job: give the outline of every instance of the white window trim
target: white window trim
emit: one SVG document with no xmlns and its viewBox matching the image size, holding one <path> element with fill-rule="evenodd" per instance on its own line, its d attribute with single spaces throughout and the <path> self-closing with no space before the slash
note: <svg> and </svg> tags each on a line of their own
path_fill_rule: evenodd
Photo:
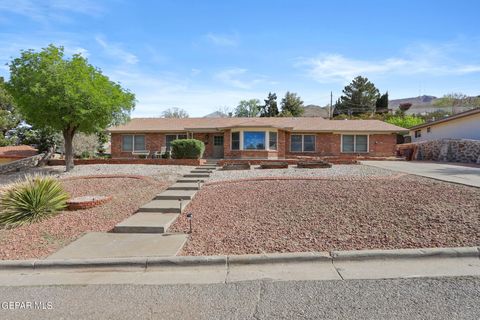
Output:
<svg viewBox="0 0 480 320">
<path fill-rule="evenodd" d="M 144 137 L 144 141 L 145 147 L 146 148 L 147 141 L 146 140 L 146 135 L 144 134 L 122 134 L 121 137 L 121 152 L 133 152 L 148 151 L 146 150 L 135 150 L 135 136 L 142 136 Z M 132 150 L 130 151 L 125 151 L 123 148 L 123 138 L 126 136 L 132 136 Z"/>
<path fill-rule="evenodd" d="M 315 153 L 316 151 L 316 144 L 317 134 L 301 134 L 294 133 L 290 134 L 290 141 L 289 145 L 290 153 Z M 304 151 L 304 136 L 314 136 L 314 150 L 312 151 Z M 301 151 L 292 151 L 292 136 L 302 136 L 301 143 L 302 141 L 302 146 Z"/>
<path fill-rule="evenodd" d="M 252 128 L 245 129 L 231 130 L 230 135 L 230 150 L 233 151 L 245 151 L 262 152 L 267 151 L 278 152 L 278 135 L 279 137 L 278 131 Z M 264 142 L 265 148 L 263 149 L 245 149 L 244 146 L 244 132 L 264 132 L 265 134 L 265 138 Z M 273 132 L 277 134 L 277 149 L 270 149 L 269 142 L 270 136 L 270 132 Z M 238 132 L 239 134 L 239 138 L 240 142 L 239 149 L 233 150 L 232 147 L 232 134 Z"/>
<path fill-rule="evenodd" d="M 357 153 L 361 153 L 365 154 L 370 152 L 370 146 L 369 139 L 370 135 L 368 134 L 355 134 L 351 133 L 353 134 L 341 134 L 340 152 L 342 153 L 349 154 Z M 367 137 L 367 151 L 364 151 L 360 152 L 356 151 L 356 137 L 357 135 L 364 136 L 366 135 Z M 354 147 L 354 151 L 350 152 L 344 152 L 343 149 L 343 137 L 344 135 L 351 136 L 353 135 L 354 137 L 353 145 Z"/>
</svg>

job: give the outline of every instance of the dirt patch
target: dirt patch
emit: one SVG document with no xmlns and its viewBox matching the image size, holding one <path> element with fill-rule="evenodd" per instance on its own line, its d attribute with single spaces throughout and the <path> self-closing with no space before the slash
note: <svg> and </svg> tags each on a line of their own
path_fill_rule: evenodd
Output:
<svg viewBox="0 0 480 320">
<path fill-rule="evenodd" d="M 193 232 L 183 250 L 182 255 L 203 255 L 336 250 L 472 246 L 480 244 L 480 189 L 452 184 L 414 176 L 403 176 L 395 179 L 317 180 L 244 181 L 205 185 L 185 211 L 193 213 Z M 183 214 L 172 227 L 172 231 L 188 231 L 188 221 Z"/>
<path fill-rule="evenodd" d="M 79 197 L 94 194 L 104 196 L 112 196 L 112 200 L 97 207 L 74 211 L 65 211 L 56 216 L 38 223 L 9 230 L 0 230 L 0 259 L 16 259 L 43 258 L 76 239 L 87 232 L 105 232 L 110 230 L 119 222 L 131 215 L 142 205 L 149 201 L 159 192 L 169 186 L 169 182 L 160 182 L 150 178 L 138 179 L 139 178 L 117 177 L 99 178 L 90 177 L 86 179 L 80 178 L 61 180 L 64 187 L 71 197 Z"/>
</svg>

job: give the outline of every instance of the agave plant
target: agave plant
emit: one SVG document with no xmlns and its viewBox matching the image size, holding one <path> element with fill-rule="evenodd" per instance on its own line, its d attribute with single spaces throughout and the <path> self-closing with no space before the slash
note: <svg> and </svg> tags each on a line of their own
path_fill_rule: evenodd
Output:
<svg viewBox="0 0 480 320">
<path fill-rule="evenodd" d="M 12 187 L 5 191 L 0 197 L 0 225 L 10 228 L 30 223 L 38 222 L 46 218 L 57 214 L 66 207 L 66 202 L 69 198 L 68 194 L 64 191 L 60 183 L 52 177 L 40 176 L 39 175 L 26 177 L 24 181 L 15 183 Z"/>
</svg>

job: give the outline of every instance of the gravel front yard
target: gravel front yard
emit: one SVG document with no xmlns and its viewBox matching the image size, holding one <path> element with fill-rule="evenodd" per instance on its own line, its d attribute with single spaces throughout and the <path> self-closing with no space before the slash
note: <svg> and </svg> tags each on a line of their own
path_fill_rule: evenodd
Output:
<svg viewBox="0 0 480 320">
<path fill-rule="evenodd" d="M 34 168 L 24 171 L 5 174 L 0 174 L 0 188 L 4 187 L 13 182 L 24 177 L 26 175 L 39 173 L 38 174 L 50 175 L 59 178 L 79 176 L 102 175 L 122 175 L 138 175 L 150 177 L 159 181 L 168 181 L 172 182 L 179 176 L 187 173 L 195 167 L 188 166 L 158 165 L 139 165 L 129 164 L 125 165 L 113 164 L 96 164 L 94 165 L 76 165 L 73 170 L 69 172 L 65 172 L 65 166 L 49 166 Z"/>
<path fill-rule="evenodd" d="M 398 172 L 364 165 L 335 165 L 330 168 L 320 169 L 308 169 L 296 168 L 296 166 L 291 166 L 287 169 L 259 169 L 258 165 L 249 170 L 218 170 L 214 172 L 208 180 L 209 182 L 218 181 L 223 181 L 261 177 L 320 177 L 346 179 L 355 178 L 388 177 L 398 175 Z"/>
<path fill-rule="evenodd" d="M 368 179 L 371 175 L 346 180 L 338 179 L 228 182 L 205 185 L 185 211 L 193 213 L 193 232 L 183 250 L 182 255 L 204 255 L 337 250 L 469 246 L 480 245 L 480 189 L 452 184 L 415 176 L 402 176 Z M 183 214 L 170 229 L 182 232 L 188 230 L 188 222 Z M 348 166 L 334 166 L 338 170 L 350 170 Z M 329 172 L 320 168 L 316 174 L 322 175 Z M 214 176 L 221 176 L 226 172 L 217 172 Z M 369 169 L 356 166 L 362 172 Z"/>
<path fill-rule="evenodd" d="M 8 230 L 0 230 L 0 259 L 17 259 L 44 258 L 87 232 L 105 232 L 110 230 L 118 223 L 134 213 L 142 205 L 150 201 L 156 194 L 165 189 L 182 173 L 189 170 L 189 167 L 159 166 L 145 166 L 89 165 L 87 166 L 77 166 L 73 172 L 68 174 L 60 173 L 62 183 L 67 192 L 73 197 L 89 195 L 98 195 L 113 196 L 112 200 L 102 205 L 90 209 L 74 211 L 65 211 L 56 216 L 35 224 Z M 123 171 L 127 174 L 147 175 L 151 176 L 140 179 L 122 177 L 114 178 L 76 178 L 70 180 L 66 177 L 79 177 L 83 175 L 118 174 Z M 64 167 L 53 168 L 58 169 L 64 170 Z"/>
</svg>

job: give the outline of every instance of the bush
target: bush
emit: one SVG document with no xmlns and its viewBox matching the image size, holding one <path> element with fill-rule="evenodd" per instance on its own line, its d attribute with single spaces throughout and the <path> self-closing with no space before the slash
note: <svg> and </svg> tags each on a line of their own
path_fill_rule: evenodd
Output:
<svg viewBox="0 0 480 320">
<path fill-rule="evenodd" d="M 57 214 L 66 207 L 66 202 L 69 197 L 58 181 L 50 177 L 35 176 L 31 177 L 27 177 L 25 181 L 18 182 L 1 195 L 0 204 L 0 225 L 7 227 L 15 227 L 30 223 L 38 222 L 46 218 Z"/>
<path fill-rule="evenodd" d="M 397 116 L 389 116 L 385 121 L 385 122 L 401 127 L 405 128 L 409 128 L 417 125 L 422 124 L 425 122 L 422 118 L 411 115 L 400 116 L 396 115 Z"/>
<path fill-rule="evenodd" d="M 169 151 L 167 151 L 160 156 L 164 159 L 170 159 L 171 157 L 171 155 Z"/>
<path fill-rule="evenodd" d="M 82 152 L 80 156 L 81 159 L 87 159 L 91 158 L 91 156 L 90 152 L 85 150 L 85 151 Z"/>
<path fill-rule="evenodd" d="M 172 141 L 171 146 L 172 158 L 177 159 L 198 159 L 202 157 L 205 150 L 205 146 L 203 142 L 195 139 L 180 139 Z"/>
</svg>

